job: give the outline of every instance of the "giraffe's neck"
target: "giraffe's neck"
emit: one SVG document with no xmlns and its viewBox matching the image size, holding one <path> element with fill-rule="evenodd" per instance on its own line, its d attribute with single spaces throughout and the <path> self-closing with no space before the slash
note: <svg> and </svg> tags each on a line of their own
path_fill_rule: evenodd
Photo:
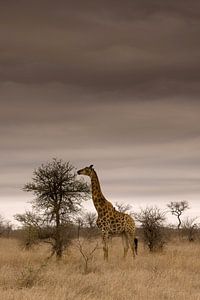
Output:
<svg viewBox="0 0 200 300">
<path fill-rule="evenodd" d="M 107 201 L 104 196 L 101 190 L 101 189 L 98 177 L 94 169 L 91 177 L 92 193 L 92 197 L 94 205 L 98 213 L 99 212 L 99 208 L 100 209 L 105 205 Z"/>
</svg>

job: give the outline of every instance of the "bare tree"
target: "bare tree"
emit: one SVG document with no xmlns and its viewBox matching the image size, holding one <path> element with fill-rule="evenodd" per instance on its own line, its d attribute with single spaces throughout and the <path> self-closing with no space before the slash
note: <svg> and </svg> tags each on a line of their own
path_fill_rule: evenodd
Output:
<svg viewBox="0 0 200 300">
<path fill-rule="evenodd" d="M 163 223 L 165 220 L 165 213 L 160 210 L 159 208 L 155 207 L 146 207 L 145 209 L 141 209 L 140 213 L 135 214 L 135 218 L 139 223 L 140 221 L 142 229 L 144 241 L 148 246 L 151 252 L 162 248 L 165 242 L 165 238 L 163 228 Z"/>
<path fill-rule="evenodd" d="M 70 222 L 72 216 L 79 212 L 83 200 L 88 198 L 90 189 L 86 182 L 76 179 L 76 174 L 73 166 L 68 162 L 66 163 L 61 160 L 54 159 L 45 165 L 43 164 L 37 169 L 34 171 L 32 181 L 24 186 L 24 191 L 31 192 L 36 196 L 32 203 L 34 209 L 42 218 L 45 222 L 51 224 L 54 231 L 52 237 L 54 241 L 53 250 L 57 257 L 57 258 L 61 258 L 64 247 L 63 234 L 66 229 L 66 225 Z"/>
<path fill-rule="evenodd" d="M 187 201 L 173 201 L 175 202 L 170 202 L 167 206 L 170 210 L 171 214 L 176 216 L 178 220 L 178 224 L 177 227 L 179 231 L 181 224 L 181 216 L 183 212 L 187 209 L 189 209 L 189 205 Z"/>
</svg>

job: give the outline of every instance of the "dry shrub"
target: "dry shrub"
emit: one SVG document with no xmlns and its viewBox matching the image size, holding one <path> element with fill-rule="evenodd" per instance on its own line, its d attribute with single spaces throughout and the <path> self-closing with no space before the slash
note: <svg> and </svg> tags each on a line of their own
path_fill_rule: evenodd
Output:
<svg viewBox="0 0 200 300">
<path fill-rule="evenodd" d="M 75 241 L 74 245 L 81 255 L 83 263 L 84 273 L 85 274 L 87 274 L 91 272 L 92 270 L 91 264 L 92 264 L 94 258 L 94 254 L 97 249 L 99 249 L 98 243 L 94 237 L 92 233 L 92 228 L 88 228 L 84 230 L 84 238 L 82 237 L 81 239 L 81 229 L 84 229 L 81 227 L 81 223 L 79 222 L 77 230 L 77 238 Z"/>
<path fill-rule="evenodd" d="M 145 209 L 141 209 L 141 211 L 135 215 L 136 220 L 141 223 L 141 224 L 143 239 L 145 243 L 148 247 L 150 251 L 151 252 L 159 250 L 162 250 L 163 247 L 166 242 L 166 237 L 164 233 L 164 228 L 163 224 L 165 220 L 165 214 L 159 208 L 155 207 L 146 207 Z"/>
<path fill-rule="evenodd" d="M 189 217 L 187 218 L 182 223 L 182 235 L 187 237 L 188 241 L 191 242 L 195 241 L 197 239 L 199 228 L 199 224 L 196 222 L 198 218 L 189 218 Z"/>
<path fill-rule="evenodd" d="M 30 265 L 26 267 L 21 272 L 18 278 L 17 279 L 17 284 L 19 288 L 30 288 L 34 286 L 40 279 L 40 269 L 36 269 L 31 265 Z"/>
</svg>

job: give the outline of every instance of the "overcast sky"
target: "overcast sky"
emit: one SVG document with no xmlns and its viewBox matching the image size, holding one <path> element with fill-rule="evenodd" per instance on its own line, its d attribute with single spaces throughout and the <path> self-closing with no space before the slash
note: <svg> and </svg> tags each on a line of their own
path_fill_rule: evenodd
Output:
<svg viewBox="0 0 200 300">
<path fill-rule="evenodd" d="M 190 216 L 200 216 L 200 41 L 200 2 L 195 0 L 191 2 L 174 0 L 162 1 L 145 0 L 105 1 L 35 1 L 0 1 L 0 164 L 1 168 L 0 181 L 0 214 L 11 219 L 12 214 L 24 211 L 31 196 L 21 190 L 24 184 L 30 180 L 34 169 L 56 156 L 70 162 L 78 169 L 93 163 L 99 176 L 105 196 L 113 203 L 117 201 L 132 204 L 135 210 L 147 205 L 155 205 L 164 208 L 169 201 L 187 200 L 191 205 Z M 86 209 L 92 209 L 92 203 L 86 203 Z"/>
</svg>

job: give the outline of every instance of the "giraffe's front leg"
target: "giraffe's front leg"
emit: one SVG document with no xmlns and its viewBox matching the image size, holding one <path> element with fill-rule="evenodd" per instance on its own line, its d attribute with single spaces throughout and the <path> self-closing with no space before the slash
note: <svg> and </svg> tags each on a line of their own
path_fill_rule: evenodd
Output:
<svg viewBox="0 0 200 300">
<path fill-rule="evenodd" d="M 102 232 L 103 249 L 104 253 L 104 260 L 108 261 L 108 232 Z"/>
</svg>

